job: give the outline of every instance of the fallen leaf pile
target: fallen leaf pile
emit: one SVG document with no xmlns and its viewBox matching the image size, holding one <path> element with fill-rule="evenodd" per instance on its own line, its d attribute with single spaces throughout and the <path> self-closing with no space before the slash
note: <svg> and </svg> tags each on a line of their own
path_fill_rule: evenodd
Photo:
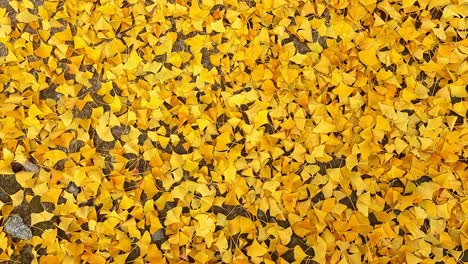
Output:
<svg viewBox="0 0 468 264">
<path fill-rule="evenodd" d="M 278 0 L 0 0 L 0 260 L 15 263 L 390 263 L 457 263 L 468 262 L 468 113 L 468 2 L 464 0 L 337 0 L 298 1 Z"/>
</svg>

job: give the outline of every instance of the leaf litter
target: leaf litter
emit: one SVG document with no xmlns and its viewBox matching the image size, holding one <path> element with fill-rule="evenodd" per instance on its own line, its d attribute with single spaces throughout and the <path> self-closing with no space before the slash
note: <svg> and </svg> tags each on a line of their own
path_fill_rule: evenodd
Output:
<svg viewBox="0 0 468 264">
<path fill-rule="evenodd" d="M 24 263 L 178 263 L 183 262 L 210 263 L 459 263 L 468 261 L 468 202 L 466 195 L 468 144 L 468 79 L 467 2 L 454 0 L 342 1 L 227 0 L 169 1 L 104 0 L 100 1 L 0 1 L 0 209 L 0 260 Z"/>
</svg>

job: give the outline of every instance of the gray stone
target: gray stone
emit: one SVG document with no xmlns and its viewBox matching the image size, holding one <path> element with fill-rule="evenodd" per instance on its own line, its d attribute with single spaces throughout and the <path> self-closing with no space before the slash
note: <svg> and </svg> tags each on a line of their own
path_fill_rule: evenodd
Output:
<svg viewBox="0 0 468 264">
<path fill-rule="evenodd" d="M 37 165 L 28 160 L 27 160 L 23 163 L 25 164 L 22 164 L 26 171 L 30 172 L 34 172 L 35 173 L 39 171 L 40 169 L 41 168 Z"/>
<path fill-rule="evenodd" d="M 8 234 L 15 238 L 18 238 L 23 240 L 27 240 L 31 238 L 32 236 L 32 232 L 30 228 L 26 225 L 24 223 L 22 219 L 19 215 L 11 215 L 6 221 L 3 230 Z"/>
<path fill-rule="evenodd" d="M 156 231 L 152 236 L 152 240 L 158 244 L 162 244 L 167 238 L 163 229 L 160 229 Z"/>
<path fill-rule="evenodd" d="M 5 44 L 1 43 L 0 44 L 0 57 L 6 57 L 8 54 L 8 50 Z"/>
<path fill-rule="evenodd" d="M 80 189 L 74 182 L 71 182 L 68 187 L 67 190 L 70 193 L 75 194 L 73 193 L 77 193 L 81 190 Z"/>
</svg>

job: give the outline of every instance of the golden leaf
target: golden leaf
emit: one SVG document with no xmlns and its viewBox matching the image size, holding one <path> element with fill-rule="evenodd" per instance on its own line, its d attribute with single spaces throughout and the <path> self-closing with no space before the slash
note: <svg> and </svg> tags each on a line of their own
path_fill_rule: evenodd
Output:
<svg viewBox="0 0 468 264">
<path fill-rule="evenodd" d="M 259 257 L 263 256 L 268 253 L 268 249 L 265 247 L 259 244 L 257 240 L 255 238 L 253 242 L 249 247 L 247 250 L 247 255 L 253 257 Z"/>
</svg>

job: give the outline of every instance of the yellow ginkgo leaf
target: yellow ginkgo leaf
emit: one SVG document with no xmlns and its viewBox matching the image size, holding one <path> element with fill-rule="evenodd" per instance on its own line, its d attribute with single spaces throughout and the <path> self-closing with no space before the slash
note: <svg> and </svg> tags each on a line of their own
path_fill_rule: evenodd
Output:
<svg viewBox="0 0 468 264">
<path fill-rule="evenodd" d="M 182 211 L 182 207 L 175 207 L 167 212 L 167 216 L 165 221 L 164 222 L 165 225 L 167 226 L 173 224 L 179 223 L 180 222 L 180 218 Z"/>
<path fill-rule="evenodd" d="M 28 112 L 28 116 L 30 117 L 34 117 L 45 114 L 38 108 L 36 104 L 32 104 L 29 108 Z"/>
<path fill-rule="evenodd" d="M 130 55 L 127 61 L 124 65 L 124 68 L 128 70 L 135 70 L 142 60 L 138 54 L 135 50 L 133 50 Z"/>
<path fill-rule="evenodd" d="M 368 6 L 366 5 L 371 5 L 376 3 L 378 1 L 376 0 L 360 0 L 359 2 L 362 4 Z"/>
<path fill-rule="evenodd" d="M 234 183 L 235 182 L 235 178 L 237 173 L 235 166 L 231 165 L 223 172 L 223 174 L 225 178 L 226 182 L 230 183 Z"/>
<path fill-rule="evenodd" d="M 365 192 L 358 197 L 357 206 L 358 211 L 362 213 L 363 215 L 367 217 L 368 216 L 369 208 L 371 204 L 371 199 L 370 194 L 369 192 Z"/>
<path fill-rule="evenodd" d="M 263 125 L 268 123 L 268 115 L 269 111 L 267 110 L 263 110 L 259 112 L 258 112 L 256 116 L 254 118 L 254 122 L 255 128 L 258 128 Z"/>
<path fill-rule="evenodd" d="M 111 129 L 108 125 L 108 122 L 104 122 L 108 120 L 108 119 L 104 117 L 108 115 L 103 115 L 99 120 L 99 125 L 95 127 L 96 132 L 100 139 L 104 141 L 108 141 L 109 142 L 114 140 L 114 136 L 112 134 Z"/>
<path fill-rule="evenodd" d="M 112 26 L 105 20 L 103 16 L 101 16 L 94 25 L 94 28 L 97 30 L 112 30 Z"/>
<path fill-rule="evenodd" d="M 391 131 L 392 129 L 388 120 L 383 117 L 379 115 L 376 118 L 376 122 L 375 129 L 383 130 L 386 131 Z"/>
<path fill-rule="evenodd" d="M 27 9 L 25 9 L 16 16 L 16 20 L 17 18 L 18 22 L 27 23 L 33 22 L 38 20 L 38 16 L 30 13 Z"/>
<path fill-rule="evenodd" d="M 214 31 L 221 33 L 225 32 L 225 28 L 223 24 L 223 21 L 222 20 L 218 20 L 218 21 L 211 23 L 210 26 Z"/>
<path fill-rule="evenodd" d="M 231 137 L 229 132 L 224 132 L 216 138 L 216 150 L 224 150 L 227 145 L 228 145 L 231 140 Z"/>
<path fill-rule="evenodd" d="M 265 247 L 259 244 L 257 240 L 255 238 L 253 242 L 249 247 L 247 250 L 247 255 L 253 257 L 259 257 L 263 256 L 268 253 L 268 249 Z"/>
<path fill-rule="evenodd" d="M 340 83 L 337 88 L 333 89 L 332 92 L 338 95 L 343 97 L 347 97 L 351 95 L 351 94 L 354 90 L 353 88 L 348 86 L 343 83 Z"/>
<path fill-rule="evenodd" d="M 51 160 L 53 163 L 57 163 L 59 161 L 68 157 L 66 153 L 60 150 L 49 150 L 44 154 L 44 158 Z"/>
<path fill-rule="evenodd" d="M 375 48 L 371 48 L 363 50 L 357 53 L 360 60 L 364 65 L 371 66 L 378 66 L 380 63 L 376 55 L 376 51 Z"/>
<path fill-rule="evenodd" d="M 41 43 L 39 47 L 35 50 L 34 49 L 34 54 L 38 56 L 38 57 L 45 58 L 49 57 L 51 54 L 52 48 L 53 47 L 43 43 Z"/>
<path fill-rule="evenodd" d="M 293 232 L 291 227 L 289 227 L 283 230 L 278 231 L 278 234 L 280 238 L 282 245 L 286 245 L 290 242 L 292 235 Z"/>
<path fill-rule="evenodd" d="M 196 231 L 197 235 L 203 237 L 214 232 L 216 225 L 215 227 L 215 222 L 213 218 L 208 215 L 204 214 L 199 214 L 201 215 L 197 215 L 195 218 L 198 222 L 198 227 Z"/>
<path fill-rule="evenodd" d="M 329 133 L 334 131 L 335 127 L 335 125 L 328 122 L 323 119 L 320 122 L 313 130 L 314 133 Z"/>
<path fill-rule="evenodd" d="M 297 262 L 301 263 L 305 258 L 307 256 L 303 249 L 298 245 L 297 244 L 294 248 L 293 253 L 294 251 L 294 258 Z"/>
</svg>

